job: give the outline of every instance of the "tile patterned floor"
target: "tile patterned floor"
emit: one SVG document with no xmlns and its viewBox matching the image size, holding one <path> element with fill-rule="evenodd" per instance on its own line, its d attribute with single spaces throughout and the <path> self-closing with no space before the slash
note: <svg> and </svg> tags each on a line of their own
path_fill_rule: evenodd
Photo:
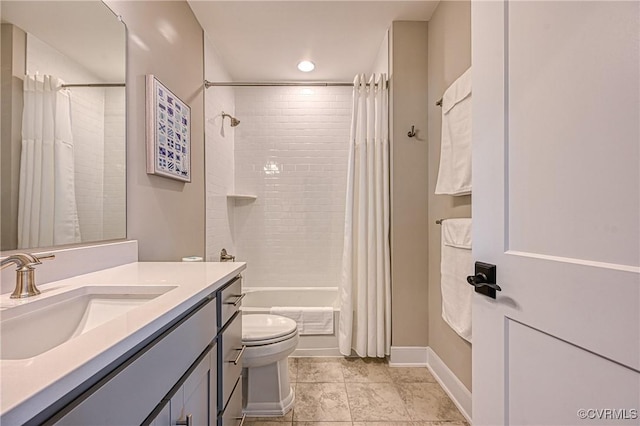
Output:
<svg viewBox="0 0 640 426">
<path fill-rule="evenodd" d="M 469 425 L 464 418 L 426 368 L 409 368 L 389 367 L 385 360 L 350 358 L 289 358 L 290 379 L 296 396 L 295 408 L 284 417 L 246 418 L 247 426 L 453 426 Z"/>
</svg>

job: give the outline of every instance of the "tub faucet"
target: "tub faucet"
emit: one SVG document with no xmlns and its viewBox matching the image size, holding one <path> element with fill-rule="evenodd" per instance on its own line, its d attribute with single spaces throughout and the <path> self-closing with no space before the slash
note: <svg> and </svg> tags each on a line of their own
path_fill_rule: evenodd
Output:
<svg viewBox="0 0 640 426">
<path fill-rule="evenodd" d="M 36 256 L 28 253 L 16 253 L 4 259 L 0 262 L 0 269 L 3 269 L 14 263 L 17 267 L 16 272 L 16 286 L 9 298 L 24 298 L 40 294 L 35 282 L 35 266 L 41 264 L 41 260 L 46 260 L 55 258 L 55 254 L 48 254 L 40 256 Z"/>
<path fill-rule="evenodd" d="M 224 247 L 221 251 L 220 256 L 220 261 L 223 262 L 234 262 L 235 260 L 235 256 L 228 254 L 225 248 Z"/>
</svg>

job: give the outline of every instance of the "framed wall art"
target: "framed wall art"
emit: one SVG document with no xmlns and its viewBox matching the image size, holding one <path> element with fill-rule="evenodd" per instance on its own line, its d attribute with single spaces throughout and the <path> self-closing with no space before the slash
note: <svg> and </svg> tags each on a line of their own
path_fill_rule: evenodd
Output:
<svg viewBox="0 0 640 426">
<path fill-rule="evenodd" d="M 153 75 L 149 73 L 146 77 L 146 123 L 147 173 L 175 179 L 186 182 L 191 182 L 191 169 L 190 165 L 191 147 L 190 129 L 191 125 L 190 107 L 172 92 Z"/>
</svg>

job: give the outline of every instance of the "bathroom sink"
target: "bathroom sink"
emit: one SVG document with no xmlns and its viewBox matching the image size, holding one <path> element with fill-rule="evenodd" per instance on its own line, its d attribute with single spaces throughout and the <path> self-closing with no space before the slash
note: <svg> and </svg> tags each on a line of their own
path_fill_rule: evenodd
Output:
<svg viewBox="0 0 640 426">
<path fill-rule="evenodd" d="M 50 296 L 43 294 L 32 299 L 26 299 L 14 302 L 9 305 L 0 306 L 0 360 L 16 360 L 34 357 L 58 346 L 140 306 L 157 297 L 177 287 L 174 286 L 110 286 L 86 286 Z"/>
</svg>

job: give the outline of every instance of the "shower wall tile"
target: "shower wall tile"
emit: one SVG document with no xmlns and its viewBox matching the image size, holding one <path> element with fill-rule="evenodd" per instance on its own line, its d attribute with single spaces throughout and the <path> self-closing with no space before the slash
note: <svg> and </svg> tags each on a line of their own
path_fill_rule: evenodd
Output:
<svg viewBox="0 0 640 426">
<path fill-rule="evenodd" d="M 308 89 L 296 87 L 236 88 L 236 117 L 242 121 L 235 131 L 235 185 L 237 192 L 255 194 L 258 198 L 253 202 L 238 204 L 235 208 L 235 234 L 238 260 L 250 262 L 244 276 L 246 286 L 315 286 L 330 287 L 337 286 L 340 275 L 343 239 L 347 168 L 352 99 L 350 87 L 315 87 Z"/>
<path fill-rule="evenodd" d="M 205 256 L 207 261 L 218 261 L 221 249 L 226 248 L 229 253 L 236 254 L 236 247 L 233 235 L 233 201 L 228 201 L 226 195 L 234 193 L 234 138 L 235 128 L 230 127 L 229 119 L 225 119 L 223 124 L 221 111 L 234 115 L 235 111 L 234 89 L 229 87 L 211 87 L 205 91 L 205 123 L 206 223 L 206 237 Z M 205 79 L 212 81 L 228 81 L 232 80 L 221 65 L 214 47 L 205 36 Z"/>
</svg>

